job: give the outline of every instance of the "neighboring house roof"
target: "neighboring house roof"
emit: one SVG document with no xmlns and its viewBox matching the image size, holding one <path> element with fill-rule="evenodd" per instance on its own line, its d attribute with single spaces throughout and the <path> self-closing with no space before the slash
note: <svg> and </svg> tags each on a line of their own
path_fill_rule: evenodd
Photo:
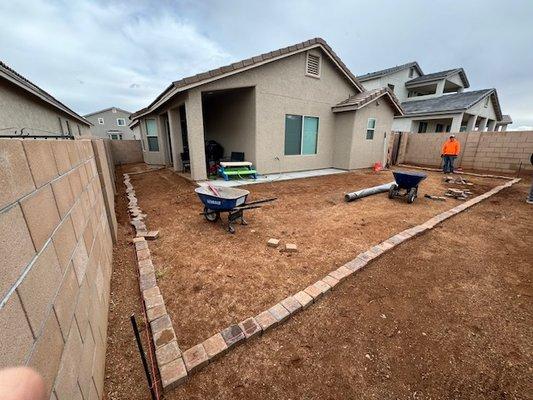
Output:
<svg viewBox="0 0 533 400">
<path fill-rule="evenodd" d="M 388 87 L 383 87 L 385 88 L 376 89 L 364 92 L 354 95 L 332 107 L 332 112 L 340 112 L 357 110 L 378 99 L 378 98 L 385 97 L 388 99 L 395 109 L 395 115 L 403 115 L 404 113 L 401 104 L 394 94 Z"/>
<path fill-rule="evenodd" d="M 69 115 L 82 123 L 90 126 L 92 124 L 45 91 L 21 75 L 1 61 L 0 62 L 0 77 L 9 81 L 24 90 L 39 98 L 47 103 Z"/>
<path fill-rule="evenodd" d="M 459 74 L 465 88 L 470 88 L 469 82 L 466 76 L 466 74 L 463 68 L 456 68 L 454 69 L 446 70 L 428 74 L 420 76 L 406 82 L 405 85 L 407 87 L 423 83 L 441 80 L 446 79 L 456 74 Z"/>
<path fill-rule="evenodd" d="M 83 116 L 86 118 L 90 116 L 106 112 L 110 110 L 115 109 L 119 111 L 121 111 L 127 114 L 131 114 L 131 112 L 125 110 L 117 107 L 110 107 L 108 108 L 90 113 Z"/>
<path fill-rule="evenodd" d="M 492 98 L 497 120 L 501 120 L 502 117 L 500 105 L 498 99 L 496 89 L 485 89 L 475 91 L 463 92 L 445 95 L 423 100 L 416 100 L 406 101 L 401 104 L 403 108 L 406 116 L 459 112 L 460 111 L 465 111 L 483 99 L 490 95 Z"/>
<path fill-rule="evenodd" d="M 134 113 L 130 116 L 130 119 L 137 118 L 152 111 L 162 104 L 172 96 L 178 93 L 209 82 L 216 80 L 260 66 L 266 63 L 290 56 L 294 54 L 314 48 L 321 48 L 329 56 L 332 61 L 351 83 L 360 91 L 365 91 L 364 87 L 341 60 L 323 38 L 315 38 L 297 44 L 266 53 L 243 60 L 235 63 L 175 81 L 162 92 L 149 106 Z"/>
<path fill-rule="evenodd" d="M 360 80 L 359 81 L 363 82 L 374 79 L 394 73 L 408 68 L 415 67 L 420 75 L 424 75 L 422 70 L 416 61 L 401 65 L 390 68 L 385 69 L 364 74 L 356 77 Z"/>
<path fill-rule="evenodd" d="M 499 125 L 506 125 L 514 123 L 510 115 L 502 115 L 502 119 L 497 122 Z"/>
<path fill-rule="evenodd" d="M 131 121 L 128 126 L 131 130 L 132 129 L 139 123 L 139 119 L 134 119 L 136 120 Z"/>
</svg>

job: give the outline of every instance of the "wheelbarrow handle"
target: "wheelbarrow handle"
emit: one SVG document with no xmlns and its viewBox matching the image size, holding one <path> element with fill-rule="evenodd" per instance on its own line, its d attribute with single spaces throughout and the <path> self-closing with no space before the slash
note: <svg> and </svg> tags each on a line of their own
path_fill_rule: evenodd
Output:
<svg viewBox="0 0 533 400">
<path fill-rule="evenodd" d="M 269 199 L 264 199 L 251 202 L 245 203 L 240 206 L 235 207 L 237 208 L 242 206 L 243 207 L 250 205 L 260 204 L 262 203 L 271 202 L 277 200 L 277 198 L 267 198 Z"/>
</svg>

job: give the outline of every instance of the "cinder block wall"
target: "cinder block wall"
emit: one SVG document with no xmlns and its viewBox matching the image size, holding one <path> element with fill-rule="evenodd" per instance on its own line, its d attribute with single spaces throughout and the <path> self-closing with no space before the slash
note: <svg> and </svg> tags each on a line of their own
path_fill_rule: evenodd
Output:
<svg viewBox="0 0 533 400">
<path fill-rule="evenodd" d="M 143 163 L 143 154 L 140 140 L 109 140 L 114 162 L 115 165 L 119 165 L 131 163 Z"/>
<path fill-rule="evenodd" d="M 471 169 L 488 170 L 506 172 L 513 172 L 518 170 L 520 166 L 522 170 L 533 170 L 529 159 L 533 151 L 533 131 L 506 131 L 502 132 L 464 132 L 455 134 L 461 145 L 461 153 L 456 161 L 456 166 Z M 420 134 L 412 133 L 404 136 L 406 148 L 404 153 L 400 153 L 400 162 L 422 165 L 435 166 L 442 165 L 440 156 L 442 145 L 450 133 L 428 133 Z"/>
<path fill-rule="evenodd" d="M 90 140 L 64 140 L 0 139 L 0 368 L 11 366 L 26 365 L 33 367 L 44 377 L 48 393 L 52 399 L 85 399 L 102 398 L 106 345 L 108 308 L 112 262 L 112 236 L 103 193 L 113 193 L 108 169 L 97 167 L 93 145 Z M 101 141 L 94 141 L 96 148 L 103 148 Z"/>
</svg>

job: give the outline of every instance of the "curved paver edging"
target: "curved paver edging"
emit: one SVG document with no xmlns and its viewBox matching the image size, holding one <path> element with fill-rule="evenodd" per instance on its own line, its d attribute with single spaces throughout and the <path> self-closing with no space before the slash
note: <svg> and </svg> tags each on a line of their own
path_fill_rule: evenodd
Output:
<svg viewBox="0 0 533 400">
<path fill-rule="evenodd" d="M 521 180 L 507 177 L 490 175 L 476 175 L 483 177 L 510 179 L 506 183 L 496 187 L 449 210 L 441 213 L 421 224 L 403 231 L 372 247 L 344 265 L 331 272 L 318 281 L 293 295 L 287 297 L 266 310 L 237 324 L 233 324 L 200 343 L 181 353 L 178 348 L 179 356 L 166 363 L 160 363 L 160 358 L 156 357 L 161 375 L 164 390 L 168 390 L 186 381 L 188 374 L 195 372 L 226 353 L 232 348 L 277 326 L 289 319 L 292 315 L 305 309 L 315 303 L 324 295 L 335 288 L 338 284 L 365 266 L 371 261 L 400 244 L 432 228 L 441 222 L 471 207 L 487 198 L 516 183 Z M 176 340 L 170 321 L 165 311 L 166 321 L 172 330 L 172 344 Z M 164 302 L 156 285 L 158 299 L 164 306 Z M 156 342 L 154 333 L 154 345 Z"/>
</svg>

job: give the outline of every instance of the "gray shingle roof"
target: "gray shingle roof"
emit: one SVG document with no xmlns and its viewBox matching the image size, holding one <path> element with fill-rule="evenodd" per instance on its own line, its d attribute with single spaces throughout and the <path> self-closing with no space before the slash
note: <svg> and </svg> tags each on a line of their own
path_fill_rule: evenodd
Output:
<svg viewBox="0 0 533 400">
<path fill-rule="evenodd" d="M 18 86 L 30 93 L 40 98 L 51 105 L 59 109 L 75 118 L 81 122 L 88 125 L 92 125 L 92 124 L 45 91 L 17 72 L 1 61 L 0 62 L 0 78 L 2 74 Z"/>
<path fill-rule="evenodd" d="M 471 107 L 490 94 L 492 97 L 497 119 L 500 120 L 502 116 L 497 94 L 495 89 L 485 89 L 483 90 L 471 91 L 451 94 L 423 100 L 416 100 L 406 101 L 401 104 L 403 108 L 406 116 L 442 113 L 446 113 L 456 111 L 464 111 Z"/>
<path fill-rule="evenodd" d="M 510 115 L 502 115 L 501 121 L 500 119 L 498 122 L 498 123 L 503 124 L 509 124 L 513 123 L 513 121 Z"/>
<path fill-rule="evenodd" d="M 396 109 L 395 115 L 403 115 L 403 110 L 401 105 L 399 101 L 394 94 L 388 87 L 385 87 L 364 92 L 354 95 L 332 107 L 332 112 L 339 112 L 356 110 L 361 108 L 373 101 L 385 95 Z"/>
<path fill-rule="evenodd" d="M 197 86 L 210 79 L 220 77 L 226 74 L 234 71 L 238 72 L 260 63 L 267 61 L 273 60 L 281 56 L 288 56 L 298 51 L 312 47 L 322 46 L 357 89 L 361 91 L 365 90 L 363 86 L 327 43 L 323 38 L 315 38 L 290 46 L 259 55 L 212 70 L 198 74 L 175 81 L 162 92 L 149 106 L 134 113 L 130 116 L 130 120 L 148 112 L 166 95 L 176 89 L 184 88 L 193 85 Z"/>
<path fill-rule="evenodd" d="M 463 68 L 456 68 L 454 69 L 446 70 L 423 75 L 408 81 L 405 84 L 406 87 L 416 85 L 421 83 L 444 79 L 456 74 L 459 74 L 465 88 L 467 88 L 470 86 L 465 72 Z"/>
<path fill-rule="evenodd" d="M 400 71 L 407 68 L 413 67 L 417 68 L 419 74 L 424 75 L 420 67 L 416 61 L 401 65 L 385 69 L 364 74 L 356 77 L 362 82 L 367 81 L 373 79 L 393 73 Z"/>
</svg>

